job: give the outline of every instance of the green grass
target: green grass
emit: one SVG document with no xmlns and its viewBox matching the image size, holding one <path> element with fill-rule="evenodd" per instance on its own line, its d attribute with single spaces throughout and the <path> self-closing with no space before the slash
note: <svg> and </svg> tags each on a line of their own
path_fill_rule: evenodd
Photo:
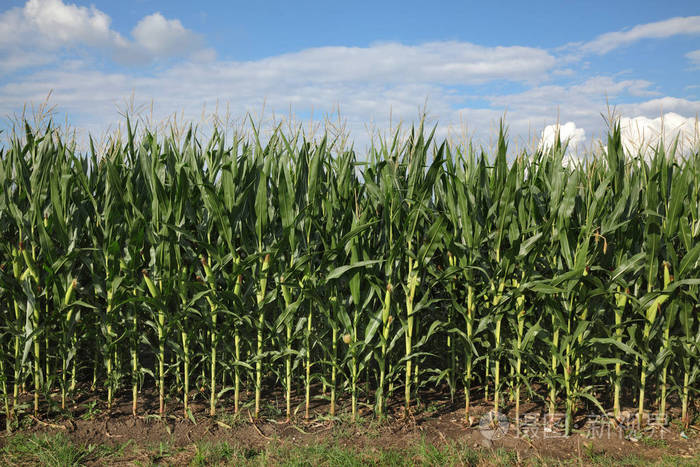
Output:
<svg viewBox="0 0 700 467">
<path fill-rule="evenodd" d="M 649 436 L 645 436 L 640 439 L 640 442 L 646 446 L 651 447 L 664 448 L 668 446 L 668 444 L 667 440 L 663 439 L 648 437 Z"/>
<path fill-rule="evenodd" d="M 98 462 L 107 463 L 122 456 L 124 450 L 130 442 L 116 447 L 100 446 L 91 444 L 85 445 L 79 445 L 71 442 L 65 434 L 60 433 L 55 435 L 44 434 L 24 435 L 16 435 L 10 438 L 7 444 L 3 447 L 1 459 L 4 465 L 30 465 L 55 466 L 59 467 L 83 465 Z"/>
<path fill-rule="evenodd" d="M 0 452 L 0 460 L 3 465 L 33 465 L 54 466 L 109 465 L 120 463 L 139 465 L 170 465 L 174 463 L 195 466 L 319 466 L 361 466 L 370 465 L 393 466 L 475 466 L 480 465 L 507 466 L 519 464 L 528 466 L 579 465 L 611 466 L 700 466 L 700 455 L 689 458 L 666 453 L 658 459 L 653 461 L 634 453 L 619 459 L 591 449 L 584 452 L 580 458 L 566 460 L 532 456 L 520 458 L 515 451 L 501 448 L 493 450 L 475 449 L 459 442 L 452 442 L 435 444 L 424 438 L 403 448 L 391 447 L 343 445 L 335 441 L 327 441 L 306 445 L 296 444 L 286 441 L 274 440 L 262 448 L 254 448 L 222 441 L 201 441 L 189 446 L 175 446 L 168 440 L 142 448 L 137 446 L 131 441 L 113 447 L 79 444 L 72 442 L 65 433 L 52 434 L 14 435 L 8 439 Z"/>
<path fill-rule="evenodd" d="M 267 463 L 283 466 L 301 466 L 305 465 L 330 466 L 359 466 L 370 465 L 397 466 L 426 465 L 445 466 L 472 465 L 477 463 L 483 457 L 479 452 L 458 444 L 452 444 L 441 446 L 437 446 L 423 440 L 404 449 L 392 448 L 378 448 L 374 446 L 359 449 L 353 446 L 347 447 L 334 444 L 323 443 L 306 446 L 295 446 L 285 443 L 274 445 L 252 458 L 248 459 L 249 465 L 263 465 Z M 501 459 L 498 455 L 493 459 Z M 508 455 L 502 455 L 504 460 Z"/>
<path fill-rule="evenodd" d="M 225 442 L 219 442 L 215 443 L 207 442 L 203 442 L 196 445 L 196 452 L 194 457 L 190 463 L 193 466 L 226 465 L 235 460 L 245 459 L 248 454 L 254 455 L 255 451 L 237 449 L 233 446 Z"/>
</svg>

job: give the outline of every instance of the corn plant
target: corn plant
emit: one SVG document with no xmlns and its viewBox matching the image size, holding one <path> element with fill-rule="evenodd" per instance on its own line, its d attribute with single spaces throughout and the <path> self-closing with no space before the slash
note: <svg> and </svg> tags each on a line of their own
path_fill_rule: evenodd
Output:
<svg viewBox="0 0 700 467">
<path fill-rule="evenodd" d="M 568 165 L 566 144 L 558 142 L 549 150 L 513 153 L 503 123 L 493 152 L 440 140 L 422 126 L 377 138 L 367 154 L 360 154 L 329 133 L 316 138 L 298 127 L 288 132 L 276 127 L 266 134 L 255 124 L 228 135 L 216 128 L 205 144 L 194 127 L 155 132 L 126 120 L 126 132 L 83 152 L 49 126 L 40 130 L 25 126 L 0 147 L 0 373 L 0 391 L 9 428 L 28 410 L 42 415 L 42 397 L 59 387 L 63 407 L 85 390 L 103 391 L 107 407 L 114 405 L 123 386 L 130 385 L 132 413 L 138 415 L 143 389 L 156 387 L 159 414 L 164 417 L 173 398 L 182 406 L 181 417 L 196 421 L 191 400 L 205 396 L 210 417 L 230 398 L 235 412 L 249 403 L 260 418 L 270 391 L 282 385 L 286 419 L 293 420 L 296 411 L 311 419 L 314 400 L 327 400 L 331 417 L 348 410 L 354 420 L 365 406 L 383 420 L 400 392 L 404 417 L 416 410 L 424 390 L 432 387 L 457 402 L 463 385 L 465 424 L 472 424 L 471 406 L 480 396 L 498 411 L 509 410 L 518 425 L 522 400 L 546 399 L 551 420 L 560 407 L 565 412 L 564 429 L 570 434 L 574 417 L 583 409 L 609 410 L 620 419 L 625 400 L 634 396 L 640 423 L 651 403 L 665 416 L 678 394 L 682 421 L 689 425 L 699 377 L 700 325 L 697 314 L 700 267 L 700 158 L 697 151 L 684 154 L 657 148 L 651 156 L 624 151 L 619 126 L 612 124 L 605 151 Z M 293 408 L 296 395 L 304 402 Z"/>
</svg>

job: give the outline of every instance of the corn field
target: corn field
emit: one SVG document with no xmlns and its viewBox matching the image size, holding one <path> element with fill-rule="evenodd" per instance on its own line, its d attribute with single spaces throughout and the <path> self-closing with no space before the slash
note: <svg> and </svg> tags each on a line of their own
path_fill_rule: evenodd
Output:
<svg viewBox="0 0 700 467">
<path fill-rule="evenodd" d="M 364 155 L 344 148 L 330 136 L 307 140 L 302 131 L 275 131 L 263 139 L 255 126 L 247 136 L 216 131 L 203 143 L 192 129 L 184 137 L 133 130 L 127 120 L 128 134 L 103 148 L 80 152 L 50 129 L 30 129 L 0 145 L 0 387 L 7 426 L 23 414 L 68 410 L 77 394 L 95 390 L 110 408 L 117 398 L 131 400 L 133 415 L 143 413 L 144 390 L 154 390 L 162 416 L 173 406 L 192 419 L 191 400 L 205 400 L 212 416 L 224 405 L 260 416 L 276 393 L 288 418 L 315 416 L 310 406 L 320 399 L 331 416 L 346 412 L 355 420 L 363 406 L 377 419 L 387 417 L 392 400 L 408 415 L 418 407 L 422 391 L 432 388 L 463 406 L 465 421 L 470 421 L 470 405 L 479 399 L 519 421 L 521 402 L 536 401 L 549 413 L 564 412 L 568 434 L 575 415 L 586 409 L 619 414 L 632 404 L 641 424 L 650 409 L 666 415 L 673 406 L 688 425 L 700 382 L 700 152 L 682 156 L 659 147 L 651 157 L 623 153 L 619 127 L 612 125 L 605 151 L 577 165 L 565 164 L 565 145 L 511 158 L 503 126 L 492 155 L 470 146 L 443 143 L 421 125 L 405 135 L 380 140 Z"/>
</svg>

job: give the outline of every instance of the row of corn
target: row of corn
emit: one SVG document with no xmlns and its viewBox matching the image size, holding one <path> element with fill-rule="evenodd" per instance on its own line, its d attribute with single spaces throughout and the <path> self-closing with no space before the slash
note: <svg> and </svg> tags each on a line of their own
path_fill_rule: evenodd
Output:
<svg viewBox="0 0 700 467">
<path fill-rule="evenodd" d="M 464 401 L 464 420 L 470 421 L 470 403 L 479 398 L 519 422 L 521 401 L 542 401 L 551 416 L 562 410 L 568 434 L 575 414 L 588 410 L 611 412 L 616 418 L 633 403 L 641 424 L 650 409 L 665 417 L 679 407 L 681 420 L 688 424 L 700 379 L 700 153 L 669 154 L 661 147 L 649 155 L 623 154 L 619 128 L 612 127 L 605 149 L 578 164 L 565 163 L 566 148 L 559 143 L 545 153 L 510 155 L 503 128 L 493 153 L 438 141 L 423 126 L 376 141 L 367 154 L 357 154 L 329 136 L 308 141 L 301 131 L 225 135 L 217 131 L 204 142 L 191 130 L 182 137 L 133 130 L 127 121 L 127 137 L 81 153 L 51 128 L 7 137 L 0 154 L 0 390 L 8 429 L 27 411 L 38 415 L 67 409 L 78 392 L 99 391 L 110 409 L 117 400 L 130 400 L 135 415 L 144 390 L 156 390 L 161 416 L 170 404 L 192 419 L 191 400 L 206 400 L 211 416 L 224 404 L 237 412 L 247 406 L 258 417 L 278 400 L 285 417 L 309 416 L 318 400 L 333 417 L 343 409 L 354 419 L 365 405 L 381 420 L 394 400 L 406 415 L 415 409 L 424 390 L 435 389 L 446 399 Z"/>
</svg>

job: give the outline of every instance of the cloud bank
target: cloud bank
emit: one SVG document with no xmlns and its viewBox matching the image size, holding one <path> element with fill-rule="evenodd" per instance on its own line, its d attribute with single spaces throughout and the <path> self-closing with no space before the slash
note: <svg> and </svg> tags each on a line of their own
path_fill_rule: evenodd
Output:
<svg viewBox="0 0 700 467">
<path fill-rule="evenodd" d="M 700 149 L 700 127 L 697 118 L 687 118 L 675 113 L 668 113 L 652 119 L 641 116 L 632 118 L 620 118 L 620 125 L 623 146 L 631 154 L 649 155 L 661 144 L 668 153 L 675 145 L 680 154 Z"/>
<path fill-rule="evenodd" d="M 621 140 L 622 146 L 627 154 L 632 157 L 640 156 L 647 160 L 661 147 L 668 153 L 675 151 L 675 156 L 683 156 L 692 151 L 700 151 L 700 121 L 696 118 L 687 118 L 673 112 L 669 112 L 656 118 L 648 118 L 643 116 L 631 117 L 620 117 L 614 120 L 620 124 Z M 562 125 L 557 124 L 547 125 L 541 133 L 537 149 L 546 151 L 552 148 L 558 137 L 562 143 L 568 143 L 565 163 L 569 164 L 579 157 L 588 155 L 587 151 L 582 151 L 586 138 L 585 131 L 573 122 L 568 122 Z"/>
<path fill-rule="evenodd" d="M 700 67 L 700 49 L 689 52 L 684 56 L 689 60 L 691 64 L 697 67 Z"/>
<path fill-rule="evenodd" d="M 700 35 L 700 16 L 692 16 L 688 17 L 676 17 L 661 21 L 637 25 L 628 30 L 611 32 L 600 35 L 591 41 L 581 45 L 580 49 L 584 52 L 598 54 L 606 54 L 616 49 L 644 39 L 657 39 L 666 38 L 678 35 Z"/>
<path fill-rule="evenodd" d="M 544 151 L 550 150 L 558 140 L 567 145 L 567 150 L 575 152 L 579 146 L 582 146 L 586 139 L 585 130 L 582 128 L 577 128 L 575 122 L 567 122 L 562 125 L 559 124 L 547 125 L 541 133 L 538 145 L 538 149 Z"/>
<path fill-rule="evenodd" d="M 367 127 L 385 129 L 399 121 L 413 122 L 426 104 L 432 123 L 439 122 L 438 135 L 447 136 L 466 127 L 478 144 L 488 145 L 497 121 L 505 115 L 511 137 L 519 147 L 550 147 L 557 128 L 554 121 L 568 122 L 558 127 L 562 137 L 569 140 L 569 150 L 578 150 L 607 131 L 602 116 L 611 101 L 615 110 L 626 117 L 651 117 L 670 112 L 689 121 L 700 112 L 700 101 L 662 94 L 653 81 L 622 75 L 595 74 L 567 55 L 574 48 L 583 55 L 597 56 L 644 39 L 699 34 L 700 17 L 673 18 L 600 35 L 589 42 L 569 45 L 566 51 L 516 45 L 486 46 L 464 41 L 436 41 L 412 45 L 393 42 L 374 43 L 363 47 L 319 47 L 248 61 L 218 59 L 203 37 L 175 18 L 168 18 L 157 12 L 145 16 L 124 31 L 116 31 L 109 16 L 95 7 L 79 6 L 59 0 L 28 0 L 25 5 L 0 12 L 0 117 L 15 114 L 28 102 L 40 103 L 52 91 L 51 103 L 70 118 L 73 125 L 97 133 L 122 120 L 118 113 L 132 95 L 137 107 L 155 102 L 153 120 L 162 120 L 178 111 L 187 120 L 197 121 L 204 111 L 227 108 L 241 118 L 248 112 L 258 113 L 264 105 L 269 115 L 292 115 L 302 119 L 322 117 L 339 109 L 356 141 L 367 135 Z M 649 129 L 629 138 L 650 140 L 653 125 L 636 119 L 635 124 Z M 699 50 L 684 55 L 691 64 L 700 64 Z"/>
<path fill-rule="evenodd" d="M 137 65 L 174 57 L 184 57 L 203 48 L 203 39 L 197 34 L 183 26 L 178 19 L 168 20 L 157 12 L 141 19 L 131 32 L 131 38 L 126 38 L 111 28 L 111 17 L 93 6 L 85 7 L 64 3 L 60 0 L 28 0 L 24 7 L 15 7 L 0 14 L 0 76 L 28 67 L 43 65 L 54 62 L 59 58 L 59 52 L 75 48 L 93 48 L 109 54 L 120 64 Z"/>
</svg>

